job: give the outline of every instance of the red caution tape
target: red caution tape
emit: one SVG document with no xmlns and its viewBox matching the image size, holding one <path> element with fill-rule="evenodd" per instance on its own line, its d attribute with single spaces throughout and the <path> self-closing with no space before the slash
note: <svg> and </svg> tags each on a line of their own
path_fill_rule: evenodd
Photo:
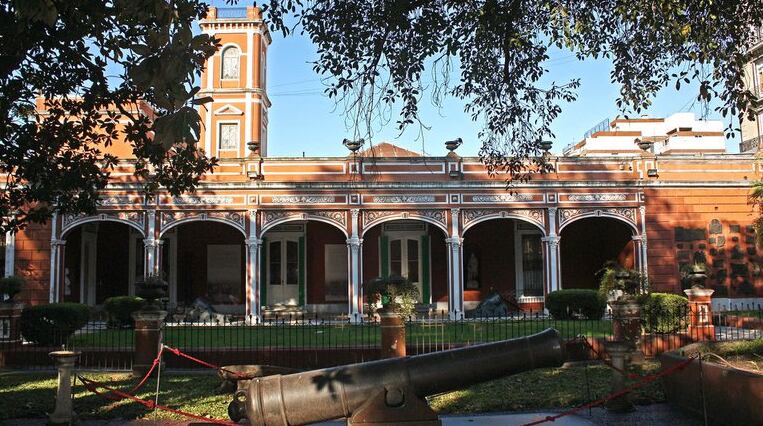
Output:
<svg viewBox="0 0 763 426">
<path fill-rule="evenodd" d="M 163 346 L 163 348 L 178 356 L 185 358 L 212 369 L 225 372 L 234 376 L 240 379 L 249 379 L 246 375 L 215 365 L 199 359 L 192 356 L 184 353 L 178 349 L 167 346 Z"/>
<path fill-rule="evenodd" d="M 186 417 L 208 422 L 229 426 L 238 426 L 237 423 L 227 421 L 219 419 L 211 418 L 186 412 L 155 403 L 153 401 L 141 399 L 133 395 L 110 387 L 106 385 L 86 378 L 78 375 L 79 380 L 84 384 L 86 388 L 92 392 L 105 398 L 110 399 L 109 395 L 98 390 L 98 388 L 104 389 L 124 399 L 129 399 L 144 406 L 149 409 L 157 409 Z"/>
</svg>

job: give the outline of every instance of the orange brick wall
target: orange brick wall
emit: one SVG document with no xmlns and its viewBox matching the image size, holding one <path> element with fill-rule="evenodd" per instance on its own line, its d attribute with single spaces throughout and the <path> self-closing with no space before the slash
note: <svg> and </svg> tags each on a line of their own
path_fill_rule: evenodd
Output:
<svg viewBox="0 0 763 426">
<path fill-rule="evenodd" d="M 26 303 L 33 305 L 47 303 L 49 296 L 50 263 L 51 233 L 49 224 L 45 225 L 37 225 L 33 224 L 16 234 L 15 251 L 15 273 L 21 276 L 27 281 L 27 285 L 18 297 Z"/>
<path fill-rule="evenodd" d="M 681 288 L 679 269 L 681 264 L 693 262 L 696 253 L 702 253 L 711 267 L 707 286 L 716 289 L 716 296 L 722 296 L 724 286 L 730 297 L 763 296 L 763 282 L 760 270 L 761 258 L 755 247 L 754 237 L 749 227 L 757 215 L 747 201 L 748 188 L 705 188 L 701 189 L 657 189 L 646 190 L 646 221 L 648 241 L 648 265 L 653 287 L 657 291 L 679 292 Z M 754 288 L 755 294 L 749 294 L 749 288 L 744 283 L 745 278 L 739 274 L 735 275 L 732 270 L 747 267 L 747 280 Z M 711 229 L 711 222 L 715 219 L 720 220 L 720 229 Z M 689 231 L 677 231 L 679 227 Z"/>
</svg>

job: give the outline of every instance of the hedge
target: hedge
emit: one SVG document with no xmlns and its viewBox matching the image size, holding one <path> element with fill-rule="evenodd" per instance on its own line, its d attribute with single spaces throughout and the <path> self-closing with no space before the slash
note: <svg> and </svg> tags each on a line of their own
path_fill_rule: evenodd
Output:
<svg viewBox="0 0 763 426">
<path fill-rule="evenodd" d="M 68 338 L 77 330 L 86 325 L 89 319 L 90 310 L 88 306 L 76 303 L 54 303 L 27 307 L 21 313 L 21 332 L 25 340 L 43 345 L 58 345 L 65 344 Z"/>
<path fill-rule="evenodd" d="M 140 309 L 144 305 L 144 300 L 141 298 L 133 296 L 119 296 L 106 299 L 104 303 L 104 309 L 108 315 L 108 324 L 112 327 L 131 327 L 133 324 L 132 313 Z"/>
<path fill-rule="evenodd" d="M 677 294 L 659 293 L 651 293 L 640 298 L 640 302 L 642 309 L 642 324 L 646 332 L 651 333 L 672 333 L 682 331 L 686 328 L 689 307 L 687 298 Z"/>
<path fill-rule="evenodd" d="M 546 297 L 545 307 L 554 319 L 562 320 L 582 317 L 586 319 L 595 320 L 601 319 L 606 309 L 606 302 L 600 295 L 598 291 L 585 289 L 569 289 L 555 291 L 548 293 Z"/>
</svg>

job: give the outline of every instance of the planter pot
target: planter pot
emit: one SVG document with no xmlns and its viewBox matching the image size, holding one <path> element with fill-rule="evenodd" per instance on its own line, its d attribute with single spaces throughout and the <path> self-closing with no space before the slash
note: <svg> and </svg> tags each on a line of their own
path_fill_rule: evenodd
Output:
<svg viewBox="0 0 763 426">
<path fill-rule="evenodd" d="M 388 358 L 402 357 L 406 356 L 406 342 L 405 325 L 401 316 L 395 313 L 382 310 L 380 313 L 381 333 L 381 358 Z"/>
<path fill-rule="evenodd" d="M 700 416 L 706 412 L 710 424 L 763 425 L 763 406 L 760 402 L 763 395 L 763 375 L 734 369 L 705 361 L 701 365 L 697 359 L 683 369 L 662 378 L 666 396 L 669 402 Z M 664 353 L 660 357 L 662 368 L 667 369 L 687 359 L 684 355 L 691 352 L 692 344 L 682 350 Z"/>
<path fill-rule="evenodd" d="M 3 302 L 0 305 L 0 345 L 4 344 L 19 343 L 21 342 L 20 328 L 20 318 L 24 307 L 23 303 Z"/>
</svg>

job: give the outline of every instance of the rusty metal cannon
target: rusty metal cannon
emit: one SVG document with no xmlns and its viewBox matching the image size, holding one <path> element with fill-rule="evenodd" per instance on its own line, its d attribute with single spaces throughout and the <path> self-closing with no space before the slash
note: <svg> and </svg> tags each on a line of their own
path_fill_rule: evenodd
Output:
<svg viewBox="0 0 763 426">
<path fill-rule="evenodd" d="M 238 392 L 229 410 L 232 420 L 238 421 L 245 414 L 252 426 L 287 426 L 302 425 L 345 417 L 349 425 L 389 425 L 432 426 L 441 424 L 436 414 L 426 403 L 425 397 L 537 368 L 559 366 L 563 363 L 564 355 L 558 332 L 552 328 L 531 336 L 414 356 L 381 360 L 286 375 L 278 375 L 254 379 L 246 391 Z"/>
</svg>

